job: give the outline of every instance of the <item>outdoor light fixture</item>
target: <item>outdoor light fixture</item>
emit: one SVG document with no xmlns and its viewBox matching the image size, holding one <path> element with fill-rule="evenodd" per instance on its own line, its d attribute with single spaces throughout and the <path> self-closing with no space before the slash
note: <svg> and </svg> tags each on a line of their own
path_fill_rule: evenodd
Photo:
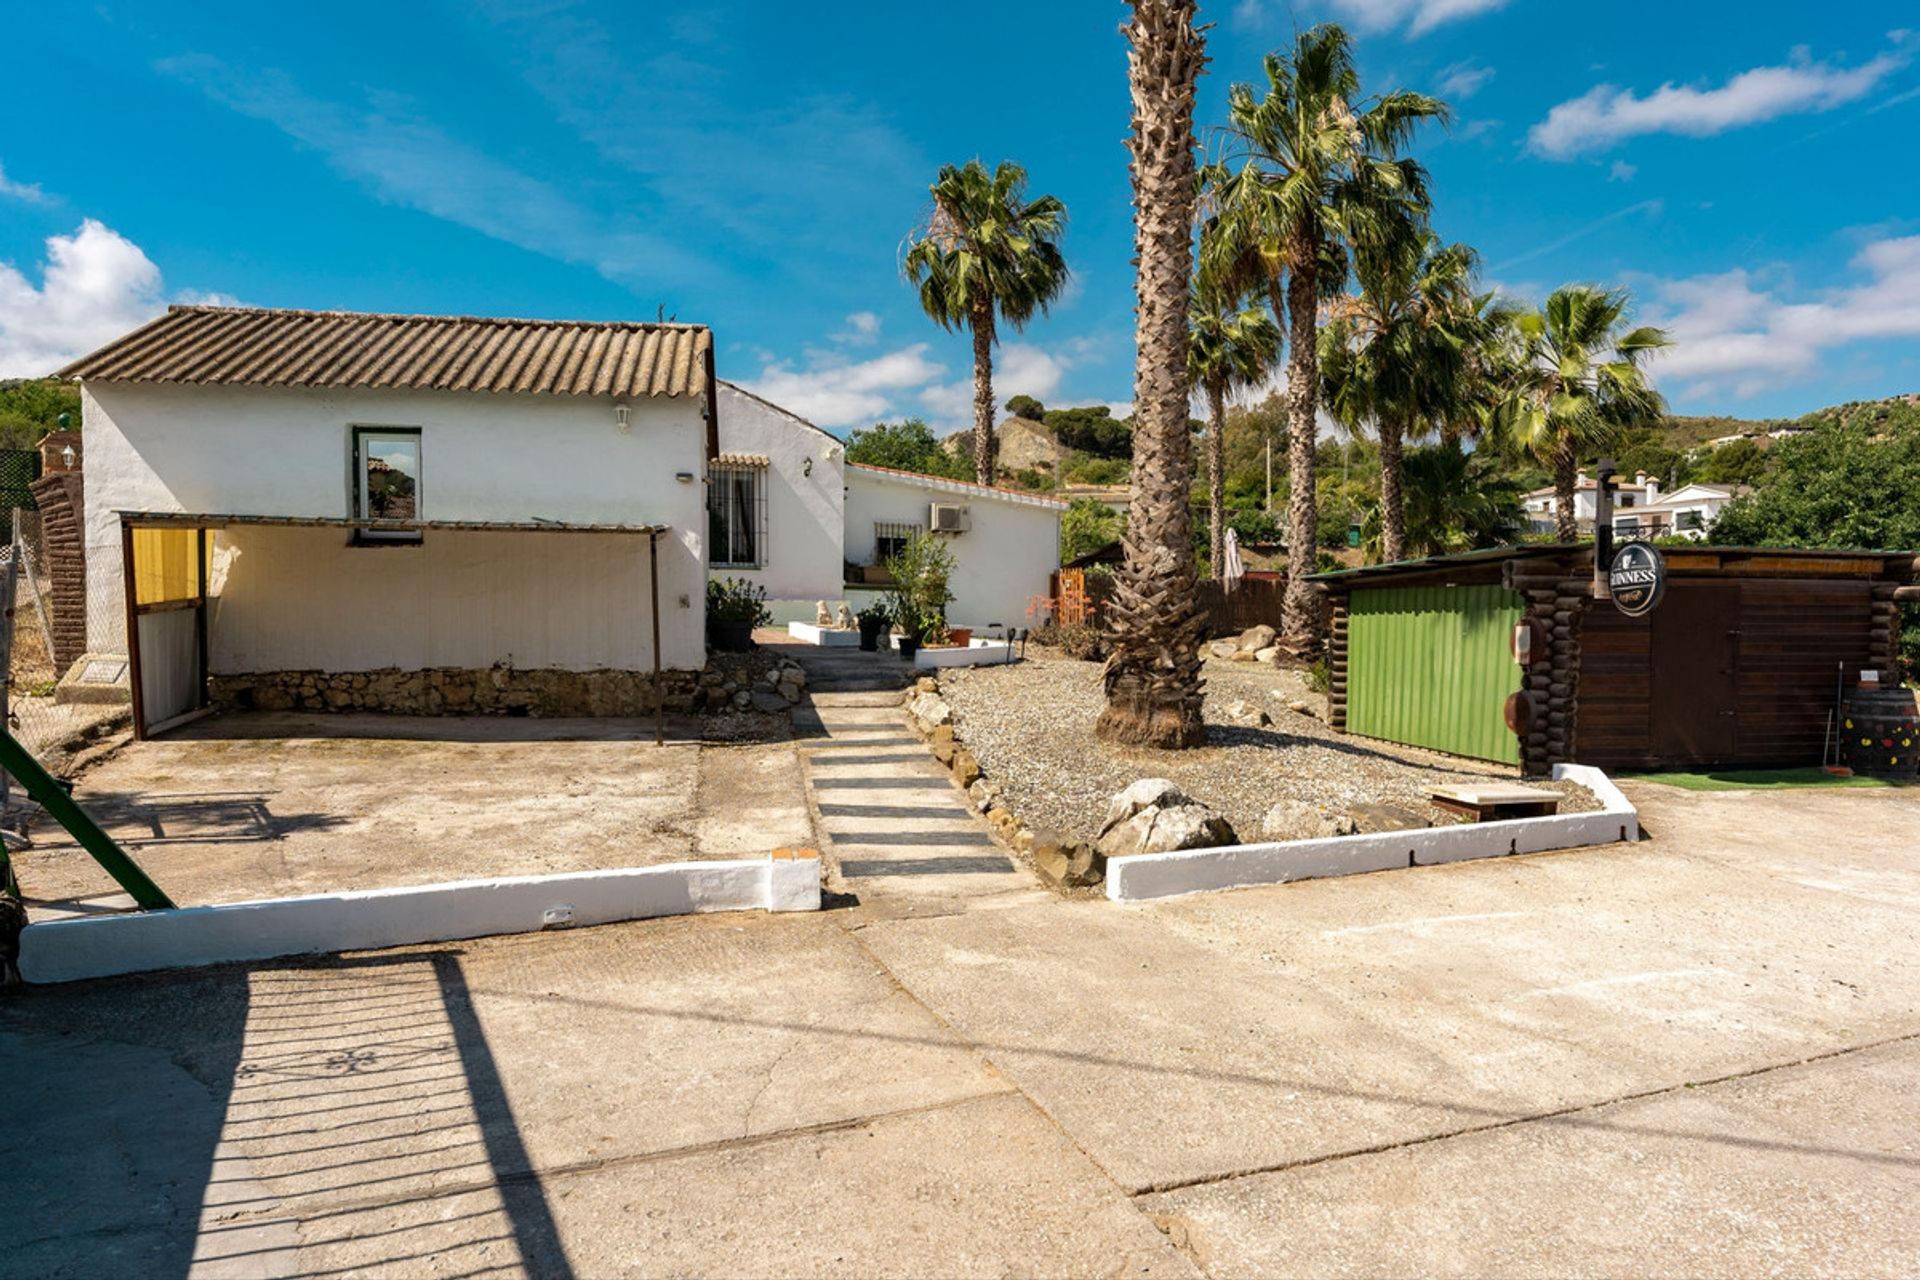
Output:
<svg viewBox="0 0 1920 1280">
<path fill-rule="evenodd" d="M 809 456 L 803 462 L 803 476 L 810 476 L 813 468 L 813 459 Z"/>
<path fill-rule="evenodd" d="M 694 479 L 694 473 L 687 471 L 681 471 L 676 473 L 676 480 L 681 483 L 686 484 L 692 483 Z"/>
<path fill-rule="evenodd" d="M 76 452 L 69 443 L 63 447 L 61 453 L 62 463 L 65 468 L 70 469 L 74 466 L 76 459 Z"/>
<path fill-rule="evenodd" d="M 630 406 L 624 403 L 617 403 L 614 407 L 616 421 L 619 432 L 628 433 L 631 429 L 630 415 L 631 411 Z"/>
</svg>

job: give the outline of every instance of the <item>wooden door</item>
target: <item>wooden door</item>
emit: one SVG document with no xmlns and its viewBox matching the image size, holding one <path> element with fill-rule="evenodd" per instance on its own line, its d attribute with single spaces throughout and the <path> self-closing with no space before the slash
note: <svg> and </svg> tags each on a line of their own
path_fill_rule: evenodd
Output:
<svg viewBox="0 0 1920 1280">
<path fill-rule="evenodd" d="M 1740 587 L 1732 583 L 1673 583 L 1651 617 L 1651 755 L 1664 762 L 1707 764 L 1734 760 L 1737 750 Z"/>
</svg>

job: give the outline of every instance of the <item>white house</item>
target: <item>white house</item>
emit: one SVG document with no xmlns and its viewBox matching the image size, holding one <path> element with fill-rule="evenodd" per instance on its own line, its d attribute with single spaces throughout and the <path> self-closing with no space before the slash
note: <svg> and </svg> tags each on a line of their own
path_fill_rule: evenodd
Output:
<svg viewBox="0 0 1920 1280">
<path fill-rule="evenodd" d="M 1636 471 L 1633 483 L 1617 482 L 1614 502 L 1613 525 L 1616 534 L 1640 537 L 1683 536 L 1703 541 L 1721 510 L 1739 493 L 1734 487 L 1693 483 L 1671 493 L 1665 492 L 1658 478 Z M 1532 491 L 1523 499 L 1531 531 L 1552 533 L 1556 527 L 1557 500 L 1553 489 L 1548 487 Z M 1575 515 L 1582 535 L 1592 534 L 1597 512 L 1597 480 L 1580 471 L 1575 485 Z"/>
<path fill-rule="evenodd" d="M 1046 596 L 1059 561 L 1059 520 L 1067 505 L 1050 497 L 846 462 L 841 441 L 796 415 L 727 382 L 717 384 L 719 449 L 710 494 L 714 575 L 747 577 L 764 585 L 777 622 L 812 620 L 819 601 L 859 609 L 887 591 L 881 566 L 889 553 L 914 532 L 944 528 L 955 562 L 948 617 L 957 626 L 1028 625 L 1035 600 Z"/>
<path fill-rule="evenodd" d="M 206 696 L 258 705 L 396 710 L 641 711 L 686 684 L 706 661 L 702 610 L 709 530 L 703 478 L 716 447 L 711 333 L 700 325 L 551 322 L 182 306 L 61 371 L 82 384 L 90 647 L 132 656 L 137 724 L 144 732 L 193 711 Z M 130 644 L 123 601 L 139 620 Z"/>
</svg>

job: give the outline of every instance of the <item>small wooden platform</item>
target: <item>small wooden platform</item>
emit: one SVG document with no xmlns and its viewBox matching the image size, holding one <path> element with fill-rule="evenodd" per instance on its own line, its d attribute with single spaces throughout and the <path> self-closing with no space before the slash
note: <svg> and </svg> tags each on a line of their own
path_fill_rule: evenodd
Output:
<svg viewBox="0 0 1920 1280">
<path fill-rule="evenodd" d="M 1563 797 L 1556 791 L 1504 784 L 1452 785 L 1432 788 L 1429 793 L 1431 802 L 1440 809 L 1479 822 L 1502 819 L 1550 816 L 1555 815 Z"/>
</svg>

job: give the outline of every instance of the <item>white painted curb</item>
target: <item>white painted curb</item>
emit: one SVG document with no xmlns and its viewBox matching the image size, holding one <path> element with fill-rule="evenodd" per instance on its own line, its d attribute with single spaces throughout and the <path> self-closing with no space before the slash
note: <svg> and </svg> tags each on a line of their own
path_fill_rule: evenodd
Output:
<svg viewBox="0 0 1920 1280">
<path fill-rule="evenodd" d="M 817 911 L 821 900 L 819 859 L 761 858 L 452 882 L 32 923 L 22 932 L 19 963 L 23 978 L 30 983 L 53 983 L 131 973 L 287 956 L 380 948 L 702 912 L 746 910 Z"/>
<path fill-rule="evenodd" d="M 1599 798 L 1604 808 L 1596 812 L 1504 820 L 1416 830 L 1199 849 L 1115 858 L 1107 864 L 1106 895 L 1113 901 L 1136 902 L 1188 894 L 1425 865 L 1604 844 L 1638 839 L 1637 810 L 1601 770 L 1586 765 L 1555 765 L 1552 777 L 1583 784 Z"/>
<path fill-rule="evenodd" d="M 787 630 L 790 637 L 812 645 L 823 647 L 857 647 L 860 642 L 859 631 L 846 631 L 821 627 L 817 625 L 795 621 L 787 623 Z"/>
</svg>

